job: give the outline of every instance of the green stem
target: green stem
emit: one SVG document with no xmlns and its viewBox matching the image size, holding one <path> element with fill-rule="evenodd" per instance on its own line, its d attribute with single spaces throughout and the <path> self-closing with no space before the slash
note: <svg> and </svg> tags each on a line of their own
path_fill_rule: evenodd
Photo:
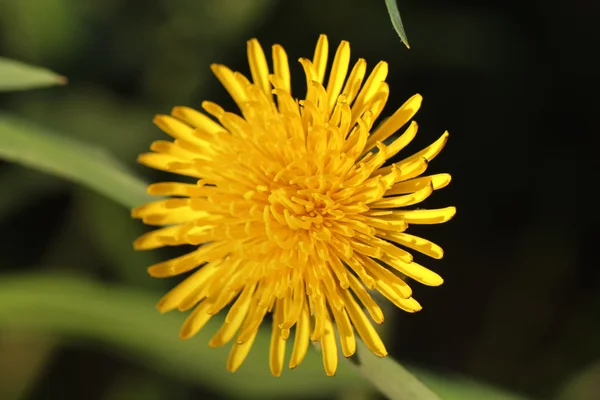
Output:
<svg viewBox="0 0 600 400">
<path fill-rule="evenodd" d="M 433 392 L 405 368 L 400 364 L 389 357 L 381 358 L 372 353 L 360 339 L 357 343 L 357 352 L 352 358 L 345 359 L 357 369 L 359 373 L 369 380 L 381 393 L 391 400 L 440 400 L 440 397 Z"/>
</svg>

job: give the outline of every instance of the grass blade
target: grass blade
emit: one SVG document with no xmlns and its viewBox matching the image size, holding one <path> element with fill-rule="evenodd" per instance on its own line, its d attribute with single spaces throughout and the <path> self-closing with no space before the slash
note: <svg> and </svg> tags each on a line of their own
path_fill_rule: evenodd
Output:
<svg viewBox="0 0 600 400">
<path fill-rule="evenodd" d="M 348 359 L 348 364 L 352 364 L 360 374 L 368 380 L 387 398 L 391 400 L 472 400 L 527 400 L 523 397 L 453 374 L 445 375 L 435 374 L 425 370 L 413 367 L 407 369 L 391 357 L 380 358 L 371 352 L 362 341 L 357 341 L 357 353 L 352 357 Z"/>
<path fill-rule="evenodd" d="M 71 181 L 88 187 L 125 206 L 131 208 L 154 199 L 145 193 L 146 184 L 132 174 L 114 158 L 101 149 L 84 143 L 77 142 L 8 116 L 0 115 L 0 158 L 64 178 Z"/>
<path fill-rule="evenodd" d="M 27 90 L 58 85 L 63 85 L 67 83 L 67 78 L 59 75 L 45 68 L 29 65 L 16 60 L 0 57 L 0 91 L 12 91 Z"/>
<path fill-rule="evenodd" d="M 432 391 L 401 365 L 396 362 L 390 357 L 380 358 L 372 353 L 360 339 L 357 343 L 357 352 L 353 357 L 347 360 L 353 363 L 361 374 L 365 377 L 387 398 L 391 400 L 441 400 L 439 396 Z"/>
<path fill-rule="evenodd" d="M 410 49 L 410 46 L 406 35 L 397 4 L 397 0 L 385 0 L 386 6 L 393 26 L 399 36 L 406 47 Z"/>
</svg>

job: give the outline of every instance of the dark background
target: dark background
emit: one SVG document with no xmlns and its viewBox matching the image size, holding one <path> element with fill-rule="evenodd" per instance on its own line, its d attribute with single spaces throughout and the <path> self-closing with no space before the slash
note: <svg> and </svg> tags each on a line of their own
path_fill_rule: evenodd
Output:
<svg viewBox="0 0 600 400">
<path fill-rule="evenodd" d="M 256 36 L 266 48 L 280 42 L 290 57 L 295 88 L 304 86 L 297 58 L 312 55 L 318 34 L 327 33 L 333 51 L 341 39 L 350 40 L 354 60 L 363 56 L 371 68 L 381 59 L 389 61 L 391 94 L 385 114 L 389 115 L 414 93 L 422 93 L 425 102 L 416 117 L 421 127 L 411 151 L 433 142 L 447 128 L 451 141 L 431 166 L 433 172 L 451 172 L 454 182 L 427 202 L 427 207 L 457 205 L 458 214 L 449 224 L 413 230 L 444 246 L 446 256 L 442 261 L 421 260 L 446 278 L 440 289 L 414 288 L 424 310 L 414 316 L 397 312 L 388 329 L 393 356 L 435 370 L 454 371 L 540 399 L 554 398 L 569 381 L 599 361 L 600 347 L 600 274 L 597 261 L 597 204 L 599 119 L 596 81 L 600 3 L 591 0 L 505 1 L 398 0 L 412 49 L 407 51 L 393 30 L 383 0 L 313 0 L 293 1 L 259 0 L 149 0 L 142 2 L 111 0 L 0 0 L 0 55 L 51 68 L 69 77 L 66 87 L 0 96 L 1 108 L 73 138 L 102 145 L 150 181 L 164 176 L 135 165 L 135 157 L 163 134 L 150 123 L 154 113 L 168 113 L 173 105 L 197 106 L 206 98 L 233 110 L 233 104 L 208 68 L 215 61 L 248 74 L 245 41 Z M 119 282 L 138 288 L 165 290 L 173 283 L 154 281 L 146 275 L 145 266 L 164 254 L 132 253 L 131 240 L 144 229 L 103 197 L 61 180 L 7 164 L 0 164 L 0 273 L 38 274 L 69 271 L 88 275 L 100 281 Z M 62 398 L 111 399 L 148 398 L 167 399 L 218 398 L 222 395 L 151 371 L 110 351 L 98 351 L 93 345 L 69 347 L 39 335 L 29 339 L 0 328 L 3 339 L 0 349 L 0 386 L 26 387 L 20 396 L 32 399 Z M 150 384 L 152 396 L 115 394 L 124 375 Z M 600 387 L 587 386 L 578 392 L 581 399 L 600 397 Z M 4 373 L 18 368 L 22 382 Z M 600 381 L 598 368 L 590 375 L 589 382 Z"/>
</svg>

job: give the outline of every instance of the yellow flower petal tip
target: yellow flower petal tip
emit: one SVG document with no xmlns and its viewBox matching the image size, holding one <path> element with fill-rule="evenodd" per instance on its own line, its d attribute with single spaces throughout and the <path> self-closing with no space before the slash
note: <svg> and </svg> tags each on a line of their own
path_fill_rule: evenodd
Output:
<svg viewBox="0 0 600 400">
<path fill-rule="evenodd" d="M 417 206 L 451 182 L 450 174 L 424 175 L 430 163 L 441 152 L 448 138 L 447 132 L 423 150 L 391 164 L 416 135 L 418 126 L 412 119 L 421 107 L 423 96 L 415 94 L 382 123 L 377 122 L 391 92 L 385 80 L 389 71 L 387 62 L 379 62 L 369 74 L 363 58 L 351 65 L 350 44 L 342 40 L 329 61 L 330 50 L 327 35 L 320 35 L 312 58 L 299 58 L 306 78 L 306 97 L 299 99 L 293 96 L 288 56 L 281 45 L 271 46 L 272 65 L 257 39 L 247 41 L 250 78 L 219 63 L 209 66 L 240 109 L 239 113 L 229 111 L 212 102 L 202 102 L 201 111 L 185 106 L 174 107 L 170 115 L 156 115 L 153 122 L 172 139 L 155 141 L 138 159 L 140 164 L 197 180 L 191 183 L 175 182 L 153 183 L 146 191 L 151 195 L 167 197 L 133 209 L 130 215 L 158 228 L 141 236 L 132 243 L 136 251 L 183 245 L 195 246 L 190 253 L 148 267 L 150 276 L 160 278 L 192 273 L 157 303 L 159 312 L 192 310 L 181 328 L 180 337 L 185 340 L 194 336 L 215 314 L 226 313 L 225 322 L 208 343 L 215 348 L 233 342 L 225 368 L 233 373 L 243 364 L 267 314 L 272 314 L 269 365 L 272 375 L 281 376 L 286 362 L 286 346 L 293 346 L 288 368 L 297 368 L 309 350 L 311 338 L 321 350 L 325 374 L 333 376 L 337 371 L 339 349 L 346 358 L 354 354 L 358 336 L 375 355 L 385 357 L 388 351 L 372 324 L 384 322 L 383 312 L 368 290 L 376 290 L 396 306 L 410 313 L 421 310 L 421 306 L 412 296 L 409 280 L 433 287 L 443 283 L 442 277 L 415 262 L 409 249 L 439 260 L 444 254 L 441 246 L 406 232 L 412 224 L 442 224 L 455 216 L 456 208 L 426 209 Z"/>
<path fill-rule="evenodd" d="M 386 351 L 384 352 L 379 353 L 375 352 L 374 354 L 381 358 L 383 358 L 387 356 L 388 354 L 388 352 Z"/>
<path fill-rule="evenodd" d="M 455 216 L 457 211 L 456 207 L 452 206 L 450 207 L 448 207 L 447 210 L 448 215 L 446 220 L 443 222 L 445 222 L 451 219 Z"/>
</svg>

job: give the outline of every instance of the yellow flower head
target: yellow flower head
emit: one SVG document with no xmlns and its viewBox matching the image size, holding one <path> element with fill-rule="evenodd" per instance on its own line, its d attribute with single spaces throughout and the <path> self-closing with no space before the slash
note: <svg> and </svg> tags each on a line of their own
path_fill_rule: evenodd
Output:
<svg viewBox="0 0 600 400">
<path fill-rule="evenodd" d="M 381 357 L 388 353 L 371 322 L 383 323 L 384 315 L 367 290 L 377 290 L 399 308 L 414 313 L 422 308 L 413 298 L 405 277 L 433 287 L 442 284 L 442 277 L 418 264 L 404 247 L 441 259 L 443 249 L 428 240 L 405 233 L 410 224 L 435 224 L 448 221 L 455 213 L 455 208 L 407 210 L 450 182 L 448 173 L 419 177 L 446 143 L 447 133 L 425 149 L 395 164 L 385 163 L 410 143 L 418 129 L 414 121 L 400 136 L 384 144 L 417 113 L 423 98 L 415 94 L 387 120 L 373 128 L 388 98 L 387 63 L 379 62 L 364 82 L 367 62 L 359 58 L 348 75 L 351 48 L 346 40 L 339 43 L 326 84 L 328 40 L 323 34 L 318 41 L 313 59 L 300 58 L 306 77 L 306 98 L 298 101 L 292 97 L 288 57 L 279 44 L 272 47 L 273 67 L 271 71 L 258 40 L 249 40 L 247 50 L 252 80 L 220 64 L 210 67 L 241 110 L 241 116 L 210 102 L 202 102 L 204 113 L 185 107 L 175 107 L 170 116 L 158 115 L 154 122 L 175 141 L 158 141 L 138 161 L 146 166 L 195 178 L 195 183 L 166 182 L 149 185 L 148 194 L 173 197 L 136 208 L 131 214 L 147 224 L 165 227 L 147 233 L 135 241 L 136 250 L 190 244 L 198 247 L 189 254 L 149 267 L 153 277 L 168 277 L 196 270 L 159 301 L 159 311 L 193 309 L 179 333 L 184 340 L 196 334 L 210 318 L 231 304 L 222 326 L 209 343 L 219 347 L 235 339 L 226 365 L 230 372 L 240 368 L 267 313 L 273 317 L 269 367 L 275 376 L 282 372 L 289 333 L 295 327 L 290 369 L 300 364 L 312 340 L 321 344 L 325 373 L 334 375 L 338 361 L 336 327 L 343 356 L 350 357 L 356 350 L 355 330 L 372 352 Z"/>
</svg>

